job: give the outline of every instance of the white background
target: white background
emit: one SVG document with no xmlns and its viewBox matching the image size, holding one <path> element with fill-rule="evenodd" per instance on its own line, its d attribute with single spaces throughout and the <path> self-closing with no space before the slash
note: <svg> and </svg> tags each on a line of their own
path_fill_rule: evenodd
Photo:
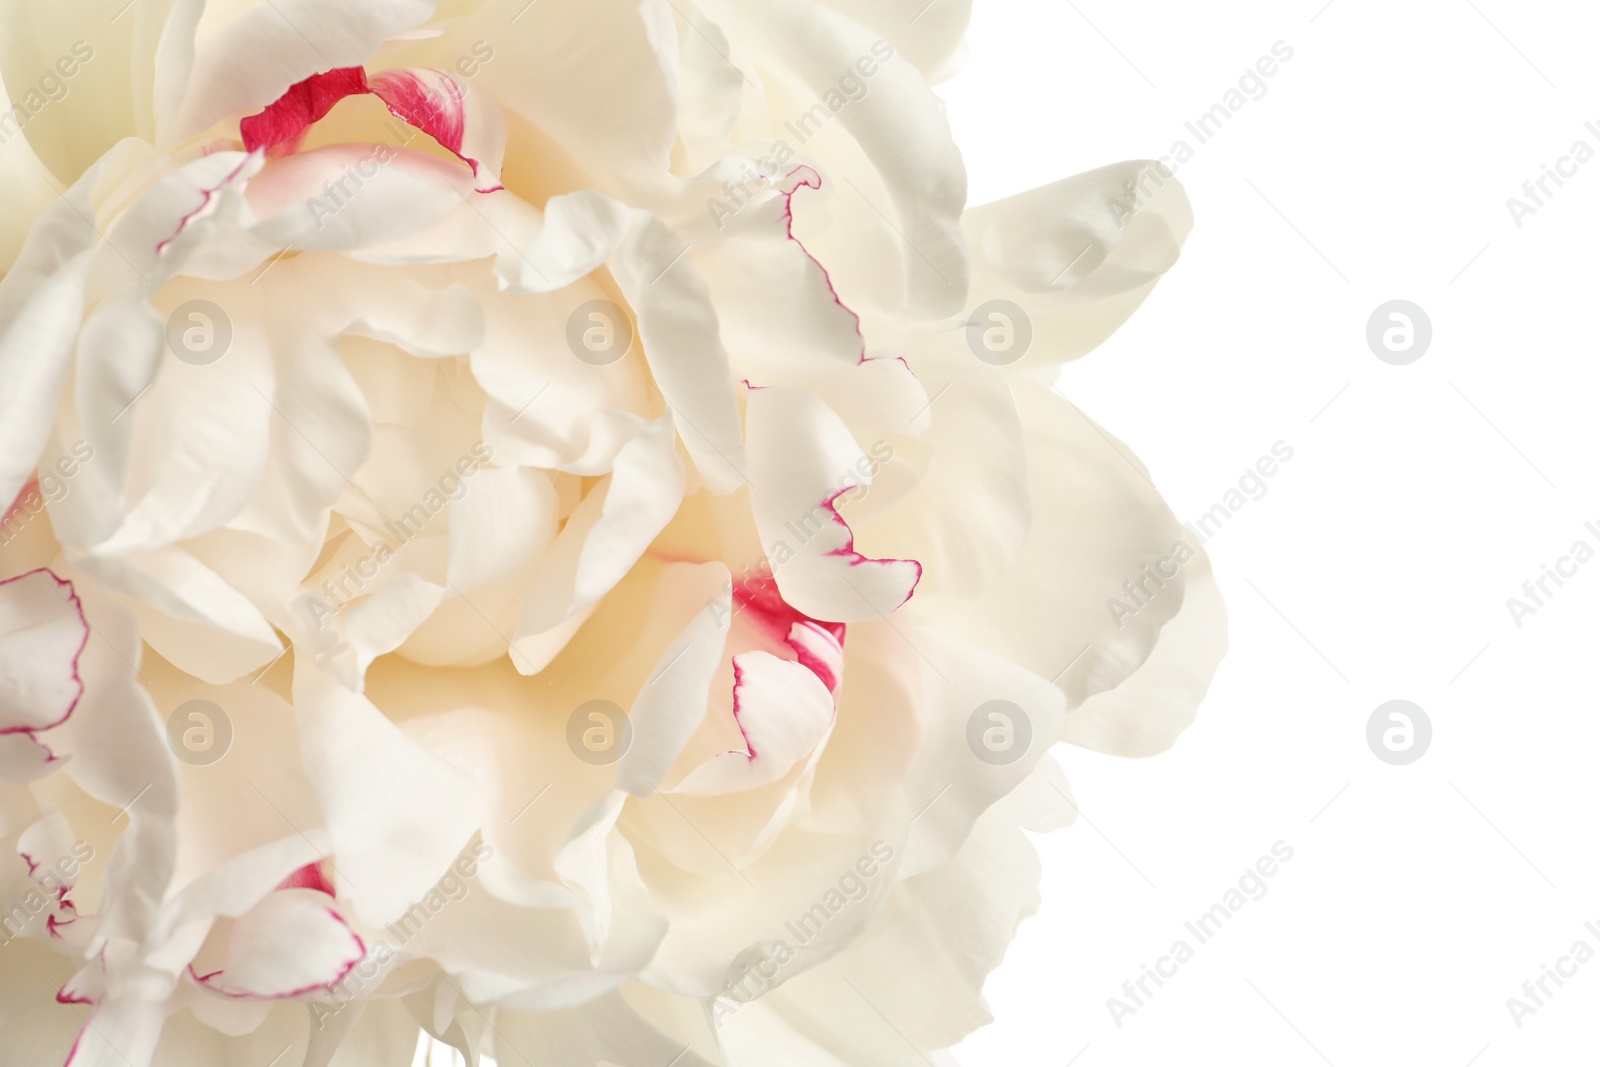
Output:
<svg viewBox="0 0 1600 1067">
<path fill-rule="evenodd" d="M 1505 1002 L 1582 939 L 1600 951 L 1600 883 L 1595 676 L 1600 559 L 1587 564 L 1518 629 L 1505 602 L 1565 553 L 1599 515 L 1594 319 L 1600 158 L 1588 164 L 1518 229 L 1505 202 L 1581 138 L 1600 151 L 1596 48 L 1600 18 L 1592 5 L 1475 0 L 1244 2 L 989 0 L 976 6 L 966 70 L 942 88 L 978 204 L 1121 159 L 1159 157 L 1184 138 L 1197 154 L 1180 172 L 1198 219 L 1182 259 L 1126 328 L 1064 374 L 1063 391 L 1141 457 L 1181 521 L 1194 521 L 1281 439 L 1295 455 L 1208 544 L 1230 609 L 1231 650 L 1194 724 L 1170 753 L 1137 763 L 1058 746 L 1083 815 L 1076 827 L 1037 840 L 1044 862 L 1043 903 L 985 989 L 997 1021 L 956 1050 L 967 1067 L 1054 1065 L 1570 1065 L 1599 1063 L 1600 958 L 1587 964 L 1518 1029 Z M 1186 932 L 1278 840 L 1295 852 L 1251 903 L 1118 1028 L 1106 1003 Z M 1367 749 L 1366 722 L 1378 704 L 1400 697 L 1421 705 L 1433 722 L 1433 744 L 1416 764 L 1390 767 Z M 1379 362 L 1364 340 L 1369 315 L 1394 298 L 1417 302 L 1433 320 L 1433 347 L 1408 367 Z M 1295 55 L 1207 145 L 1184 130 L 1281 39 Z"/>
</svg>

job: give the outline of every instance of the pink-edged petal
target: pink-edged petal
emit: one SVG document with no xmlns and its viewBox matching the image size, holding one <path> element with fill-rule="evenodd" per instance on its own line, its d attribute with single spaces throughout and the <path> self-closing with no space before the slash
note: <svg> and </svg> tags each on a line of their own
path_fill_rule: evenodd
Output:
<svg viewBox="0 0 1600 1067">
<path fill-rule="evenodd" d="M 850 294 L 853 306 L 863 302 L 891 307 L 908 304 L 918 313 L 939 316 L 958 313 L 967 291 L 967 255 L 959 224 L 966 200 L 966 173 L 941 103 L 917 67 L 896 57 L 883 62 L 867 94 L 839 112 L 838 121 L 823 128 L 806 148 L 813 157 L 829 160 L 829 171 L 849 179 L 858 191 L 836 201 L 835 210 L 850 221 L 818 234 L 810 248 L 832 268 L 841 291 Z M 840 72 L 883 47 L 876 31 L 810 0 L 741 4 L 740 38 L 766 72 L 809 104 L 835 88 Z M 867 166 L 849 164 L 857 145 Z"/>
<path fill-rule="evenodd" d="M 323 871 L 322 860 L 301 867 L 285 878 L 278 888 L 283 889 L 305 888 L 321 892 L 331 897 L 336 896 L 336 890 Z"/>
<path fill-rule="evenodd" d="M 697 264 L 706 276 L 716 302 L 723 336 L 736 367 L 759 385 L 784 384 L 772 378 L 798 367 L 853 366 L 866 360 L 866 349 L 859 316 L 842 302 L 827 269 L 808 250 L 795 233 L 793 201 L 801 189 L 821 189 L 824 180 L 812 167 L 801 167 L 775 182 L 775 194 L 718 223 L 725 238 L 697 253 Z"/>
<path fill-rule="evenodd" d="M 91 961 L 83 967 L 70 979 L 58 989 L 55 998 L 59 1004 L 90 1005 L 99 1003 L 105 995 L 106 976 L 103 956 Z"/>
<path fill-rule="evenodd" d="M 191 37 L 201 20 L 191 8 L 183 25 L 174 27 L 162 55 L 169 63 L 161 93 L 162 146 L 170 147 L 203 133 L 219 122 L 256 112 L 277 100 L 295 84 L 320 72 L 364 64 L 385 41 L 418 27 L 432 16 L 438 0 L 369 0 L 331 4 L 324 0 L 278 0 L 261 5 L 227 5 L 235 10 L 249 7 L 234 19 L 213 2 L 204 13 L 207 26 L 192 46 L 182 38 Z"/>
<path fill-rule="evenodd" d="M 839 416 L 812 394 L 789 388 L 750 390 L 747 403 L 751 500 L 757 527 L 783 600 L 810 619 L 834 622 L 860 622 L 891 613 L 908 601 L 921 577 L 921 565 L 913 560 L 872 558 L 856 549 L 854 532 L 840 513 L 841 497 L 853 487 L 869 484 L 863 473 L 872 466 Z"/>
<path fill-rule="evenodd" d="M 54 770 L 58 758 L 48 746 L 28 732 L 0 736 L 0 779 L 11 782 L 26 783 L 40 778 Z"/>
<path fill-rule="evenodd" d="M 836 335 L 847 329 L 854 338 L 848 337 L 837 347 L 848 352 L 852 346 L 856 349 L 857 362 L 864 363 L 868 359 L 860 324 L 860 316 L 843 302 L 827 269 L 794 233 L 793 199 L 801 189 L 821 190 L 823 178 L 810 166 L 802 166 L 787 174 L 778 185 L 784 204 L 782 215 L 784 237 L 800 254 L 808 266 L 799 268 L 793 274 L 793 285 L 809 298 L 811 317 L 820 322 L 831 322 Z M 822 307 L 823 292 L 827 301 L 833 308 Z"/>
<path fill-rule="evenodd" d="M 38 570 L 0 583 L 0 735 L 29 734 L 61 725 L 70 716 L 84 692 L 78 665 L 89 635 L 89 627 L 71 582 L 60 579 L 48 570 Z"/>
<path fill-rule="evenodd" d="M 841 679 L 844 663 L 842 636 L 843 627 L 807 620 L 794 623 L 786 639 L 795 652 L 797 662 L 812 672 L 830 692 L 837 693 Z"/>
<path fill-rule="evenodd" d="M 28 869 L 29 876 L 48 901 L 48 910 L 44 912 L 46 934 L 51 939 L 64 940 L 61 930 L 74 924 L 78 917 L 77 907 L 69 897 L 82 867 L 78 852 L 78 841 L 66 816 L 58 811 L 43 817 L 26 828 L 18 837 L 17 852 Z"/>
<path fill-rule="evenodd" d="M 370 91 L 381 99 L 393 114 L 430 136 L 472 168 L 478 193 L 502 190 L 499 175 L 505 151 L 506 123 L 497 106 L 483 93 L 471 93 L 453 75 L 431 68 L 386 70 L 370 77 Z"/>
<path fill-rule="evenodd" d="M 339 102 L 351 96 L 375 94 L 394 115 L 430 136 L 472 168 L 477 192 L 487 193 L 503 189 L 498 177 L 505 151 L 506 123 L 497 106 L 483 94 L 471 94 L 453 75 L 429 68 L 387 70 L 369 76 L 363 67 L 342 67 L 316 74 L 297 83 L 264 110 L 240 121 L 241 138 L 248 152 L 263 150 L 274 155 L 294 153 L 311 125 L 323 119 Z"/>
<path fill-rule="evenodd" d="M 246 151 L 265 149 L 271 154 L 295 151 L 311 125 L 326 116 L 338 102 L 352 95 L 364 95 L 371 91 L 364 68 L 358 66 L 337 68 L 313 75 L 291 86 L 287 92 L 261 112 L 240 121 L 240 132 Z"/>
<path fill-rule="evenodd" d="M 787 645 L 797 662 L 811 670 L 831 692 L 838 694 L 844 667 L 843 644 L 847 628 L 844 624 L 822 622 L 808 617 L 783 600 L 775 581 L 758 578 L 741 581 L 733 591 L 744 620 L 750 622 L 772 642 Z"/>
<path fill-rule="evenodd" d="M 219 970 L 193 975 L 200 984 L 227 997 L 283 1000 L 337 985 L 366 954 L 366 945 L 329 903 L 326 894 L 313 889 L 288 889 L 273 893 L 235 922 L 228 938 L 225 962 Z"/>
<path fill-rule="evenodd" d="M 55 812 L 33 823 L 19 835 L 17 845 L 18 853 L 28 868 L 30 878 L 60 898 L 75 884 L 79 866 L 74 854 L 74 846 L 77 840 L 65 815 Z"/>
<path fill-rule="evenodd" d="M 835 709 L 834 696 L 814 672 L 801 664 L 758 651 L 736 655 L 733 659 L 734 677 L 732 714 L 745 741 L 745 749 L 720 753 L 693 770 L 671 792 L 690 795 L 710 795 L 754 788 L 781 779 L 818 748 L 832 727 Z"/>
</svg>

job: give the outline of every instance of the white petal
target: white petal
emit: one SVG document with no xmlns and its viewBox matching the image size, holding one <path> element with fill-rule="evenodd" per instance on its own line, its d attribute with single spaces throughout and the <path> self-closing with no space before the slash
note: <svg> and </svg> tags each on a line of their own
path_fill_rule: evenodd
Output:
<svg viewBox="0 0 1600 1067">
<path fill-rule="evenodd" d="M 1150 161 L 1130 161 L 1092 171 L 968 211 L 962 222 L 973 256 L 972 304 L 997 299 L 1012 301 L 1027 314 L 1034 334 L 1031 346 L 1016 366 L 1060 364 L 1093 350 L 1128 319 L 1175 261 L 1194 221 L 1183 187 L 1172 177 L 1161 178 L 1161 164 Z M 1129 183 L 1143 190 L 1129 194 Z"/>
<path fill-rule="evenodd" d="M 737 655 L 733 659 L 735 677 L 732 714 L 746 742 L 745 750 L 720 753 L 694 770 L 670 791 L 690 795 L 713 795 L 758 787 L 783 778 L 795 765 L 814 752 L 826 737 L 834 717 L 834 698 L 818 676 L 805 666 L 760 651 Z"/>
<path fill-rule="evenodd" d="M 72 585 L 48 571 L 38 571 L 0 582 L 0 733 L 11 734 L 46 730 L 64 723 L 75 709 L 84 689 L 78 662 L 88 642 L 90 630 Z"/>
<path fill-rule="evenodd" d="M 250 229 L 251 238 L 271 248 L 307 251 L 345 251 L 385 245 L 425 231 L 461 207 L 461 196 L 472 189 L 472 176 L 457 164 L 409 150 L 370 145 L 340 144 L 299 152 L 276 161 L 252 181 L 247 192 L 250 205 L 262 221 Z M 328 192 L 331 183 L 345 181 L 344 189 Z"/>
<path fill-rule="evenodd" d="M 854 162 L 851 151 L 833 148 L 838 137 L 852 138 L 869 165 L 854 171 L 856 191 L 844 195 L 868 201 L 867 216 L 897 235 L 891 253 L 902 266 L 906 298 L 918 312 L 936 315 L 956 313 L 967 293 L 966 246 L 958 225 L 966 196 L 966 176 L 941 105 L 913 64 L 899 57 L 884 61 L 871 82 L 871 90 L 835 113 L 823 101 L 827 93 L 839 94 L 840 73 L 851 71 L 862 56 L 880 56 L 877 33 L 809 0 L 747 0 L 741 6 L 744 27 L 772 65 L 789 71 L 797 84 L 798 116 L 815 103 L 826 114 L 815 142 L 806 149 L 821 160 L 824 180 L 837 169 L 833 160 Z M 825 244 L 811 249 L 823 263 L 834 264 L 845 259 Z M 886 223 L 880 213 L 893 213 L 899 224 Z"/>
<path fill-rule="evenodd" d="M 1063 738 L 1071 743 L 1120 756 L 1145 756 L 1165 751 L 1193 720 L 1227 647 L 1227 613 L 1204 552 L 1186 566 L 1187 581 L 1183 603 L 1177 614 L 1165 624 L 1148 658 L 1117 687 L 1090 695 L 1069 717 Z"/>
<path fill-rule="evenodd" d="M 573 156 L 582 171 L 614 179 L 665 172 L 675 133 L 676 72 L 668 67 L 676 50 L 670 10 L 662 0 L 591 0 L 584 4 L 536 4 L 520 14 L 512 4 L 487 4 L 453 31 L 449 39 L 460 55 L 475 41 L 491 41 L 498 59 L 484 63 L 477 80 L 483 91 L 550 137 L 546 143 Z"/>
<path fill-rule="evenodd" d="M 921 566 L 913 560 L 871 559 L 854 549 L 854 534 L 835 504 L 848 487 L 869 484 L 870 463 L 838 416 L 810 394 L 787 388 L 752 389 L 747 405 L 750 439 L 751 501 L 758 529 L 784 600 L 804 614 L 818 620 L 852 622 L 875 618 L 898 610 L 911 596 L 921 574 Z"/>
<path fill-rule="evenodd" d="M 103 893 L 98 909 L 98 936 L 140 942 L 154 929 L 174 868 L 178 842 L 174 822 L 178 806 L 178 786 L 163 724 L 145 689 L 134 681 L 142 645 L 132 616 L 116 599 L 75 576 L 75 583 L 93 629 L 93 639 L 86 645 L 78 667 L 85 689 L 72 716 L 48 736 L 68 759 L 62 769 L 85 793 L 123 815 L 119 823 L 123 828 L 103 873 Z"/>
<path fill-rule="evenodd" d="M 8 383 L 0 395 L 0 499 L 14 500 L 29 478 L 47 440 L 70 365 L 70 357 L 85 305 L 83 283 L 89 264 L 88 253 L 80 253 L 38 286 L 17 316 L 9 320 L 0 341 L 0 379 Z"/>
<path fill-rule="evenodd" d="M 93 448 L 100 478 L 118 492 L 123 487 L 137 420 L 127 416 L 132 405 L 153 383 L 164 354 L 165 332 L 159 315 L 143 300 L 124 298 L 107 301 L 90 313 L 78 338 L 75 401 L 84 430 L 84 440 Z M 110 534 L 110 530 L 96 531 L 95 542 Z"/>
<path fill-rule="evenodd" d="M 671 422 L 664 418 L 651 425 L 620 452 L 608 485 L 589 494 L 558 535 L 530 588 L 514 643 L 519 670 L 541 669 L 552 652 L 535 640 L 594 605 L 626 574 L 677 511 L 683 492 L 683 475 L 671 435 Z"/>
<path fill-rule="evenodd" d="M 162 1032 L 164 1013 L 162 1006 L 130 994 L 105 1000 L 93 1009 L 63 1067 L 143 1067 L 150 1062 Z"/>
<path fill-rule="evenodd" d="M 457 771 L 416 744 L 363 697 L 319 675 L 313 667 L 296 664 L 295 703 L 302 738 L 302 756 L 324 814 L 337 858 L 340 900 L 350 900 L 355 915 L 365 924 L 382 925 L 392 921 L 432 888 L 461 851 L 476 827 L 472 785 Z"/>
<path fill-rule="evenodd" d="M 221 971 L 198 977 L 205 986 L 230 997 L 270 999 L 292 997 L 335 985 L 366 955 L 366 946 L 339 914 L 326 894 L 306 889 L 290 889 L 269 894 L 267 898 L 233 923 L 227 944 L 226 961 Z"/>
<path fill-rule="evenodd" d="M 732 609 L 729 571 L 724 564 L 713 562 L 702 564 L 669 564 L 660 575 L 657 600 L 660 610 L 672 613 L 665 626 L 682 625 L 677 637 L 665 648 L 628 714 L 633 728 L 633 743 L 618 766 L 617 787 L 637 796 L 649 796 L 661 783 L 704 717 L 712 681 L 722 662 Z"/>
<path fill-rule="evenodd" d="M 1179 525 L 1141 467 L 1124 446 L 1053 392 L 1014 380 L 1014 387 L 1027 431 L 1032 524 L 1026 544 L 1009 559 L 979 597 L 929 596 L 926 606 L 946 626 L 975 644 L 1056 682 L 1075 707 L 1094 694 L 1121 684 L 1149 657 L 1165 624 L 1182 608 L 1193 562 L 1193 538 Z"/>
<path fill-rule="evenodd" d="M 550 480 L 543 472 L 514 467 L 479 470 L 467 484 L 466 493 L 451 506 L 448 582 L 463 593 L 520 573 L 542 556 L 556 534 L 558 501 Z"/>
</svg>

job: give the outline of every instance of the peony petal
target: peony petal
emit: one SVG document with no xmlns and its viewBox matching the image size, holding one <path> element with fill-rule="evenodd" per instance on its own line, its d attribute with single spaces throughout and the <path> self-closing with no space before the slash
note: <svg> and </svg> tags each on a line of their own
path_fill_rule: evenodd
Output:
<svg viewBox="0 0 1600 1067">
<path fill-rule="evenodd" d="M 659 613 L 670 613 L 664 627 L 682 626 L 674 640 L 664 649 L 628 713 L 634 737 L 618 768 L 617 787 L 636 796 L 647 797 L 659 787 L 703 719 L 712 681 L 723 661 L 728 625 L 733 613 L 728 567 L 717 561 L 703 564 L 670 563 L 660 575 L 652 619 Z"/>
<path fill-rule="evenodd" d="M 459 165 L 409 150 L 370 145 L 338 144 L 301 152 L 276 161 L 251 182 L 247 198 L 260 221 L 249 230 L 250 237 L 274 250 L 343 251 L 379 246 L 423 232 L 460 208 L 462 191 L 472 189 L 469 176 Z"/>
<path fill-rule="evenodd" d="M 472 785 L 459 771 L 430 754 L 384 717 L 369 701 L 322 676 L 309 664 L 296 663 L 294 702 L 302 739 L 302 758 L 325 816 L 338 863 L 340 899 L 349 901 L 355 915 L 365 924 L 382 925 L 395 920 L 441 878 L 477 828 Z"/>
<path fill-rule="evenodd" d="M 945 80 L 951 75 L 962 50 L 971 16 L 972 0 L 940 0 L 908 20 L 903 3 L 894 0 L 822 0 L 830 7 L 882 35 L 891 45 L 920 69 L 931 85 Z"/>
<path fill-rule="evenodd" d="M 150 1063 L 162 1033 L 164 1013 L 161 1005 L 130 994 L 107 999 L 97 1004 L 89 1016 L 63 1067 L 126 1067 L 130 1064 L 144 1065 Z"/>
<path fill-rule="evenodd" d="M 979 597 L 930 596 L 927 608 L 949 630 L 1046 678 L 1056 678 L 1072 707 L 1125 681 L 1151 653 L 1164 626 L 1183 605 L 1195 549 L 1138 462 L 1107 433 L 1053 392 L 1016 380 L 1014 387 L 1027 434 L 1033 522 L 1026 544 L 1008 560 Z M 1059 590 L 1078 590 L 1070 597 Z"/>
<path fill-rule="evenodd" d="M 967 294 L 966 246 L 959 227 L 966 196 L 966 176 L 941 105 L 913 64 L 897 57 L 885 60 L 878 34 L 810 0 L 743 0 L 742 23 L 764 58 L 791 75 L 798 88 L 794 114 L 812 116 L 804 128 L 815 132 L 818 143 L 806 148 L 823 159 L 836 139 L 835 125 L 859 147 L 872 172 L 857 174 L 853 197 L 865 198 L 874 216 L 895 235 L 894 253 L 904 271 L 905 296 L 914 311 L 936 315 L 956 313 Z M 825 102 L 830 93 L 839 100 L 840 71 L 849 72 L 864 56 L 882 61 L 868 93 L 840 108 Z M 872 197 L 884 197 L 899 226 L 885 221 Z M 812 249 L 824 263 L 842 260 L 825 245 Z M 818 124 L 814 111 L 825 113 Z"/>
<path fill-rule="evenodd" d="M 1129 161 L 1093 171 L 967 211 L 961 223 L 973 253 L 973 303 L 1003 298 L 1024 309 L 1033 330 L 1032 344 L 1015 367 L 1058 365 L 1092 351 L 1130 317 L 1176 260 L 1194 219 L 1181 184 L 1154 161 Z"/>
<path fill-rule="evenodd" d="M 240 133 L 246 152 L 262 150 L 275 154 L 292 152 L 297 148 L 310 126 L 326 116 L 338 102 L 352 95 L 365 95 L 371 91 L 364 68 L 358 66 L 332 69 L 311 76 L 290 86 L 285 93 L 259 113 L 240 120 Z"/>
<path fill-rule="evenodd" d="M 1227 647 L 1227 615 L 1208 559 L 1203 552 L 1186 566 L 1187 580 L 1182 608 L 1164 625 L 1149 656 L 1132 674 L 1115 687 L 1091 695 L 1068 717 L 1063 739 L 1077 745 L 1120 756 L 1139 757 L 1166 751 L 1193 720 Z"/>
<path fill-rule="evenodd" d="M 75 884 L 78 868 L 74 845 L 79 844 L 70 822 L 61 812 L 57 811 L 31 824 L 19 836 L 17 842 L 18 854 L 29 868 L 29 876 L 36 882 L 49 888 L 60 897 Z"/>
<path fill-rule="evenodd" d="M 47 745 L 30 733 L 0 734 L 0 779 L 19 784 L 34 781 L 53 772 L 58 758 Z"/>
<path fill-rule="evenodd" d="M 838 501 L 851 487 L 869 485 L 870 464 L 838 417 L 812 395 L 788 388 L 752 389 L 747 404 L 751 454 L 751 505 L 783 599 L 806 616 L 823 621 L 854 622 L 889 614 L 901 607 L 911 596 L 921 576 L 921 566 L 914 560 L 870 559 L 855 549 L 853 531 L 838 511 Z"/>
<path fill-rule="evenodd" d="M 901 868 L 906 877 L 924 874 L 948 862 L 974 832 L 983 813 L 1015 791 L 1039 765 L 1070 720 L 1064 695 L 1045 678 L 932 627 L 919 630 L 916 638 L 923 656 L 926 733 L 904 782 L 908 802 L 914 809 L 930 805 L 909 829 Z M 979 744 L 986 744 L 989 729 L 1000 729 L 1003 742 L 997 763 L 981 758 L 973 746 L 973 720 L 979 723 Z M 939 803 L 928 804 L 936 794 Z"/>
<path fill-rule="evenodd" d="M 612 993 L 565 1012 L 544 1014 L 505 1011 L 499 1014 L 494 1035 L 498 1062 L 509 1065 L 520 1063 L 646 1065 L 671 1063 L 675 1067 L 709 1067 L 716 1062 L 714 1049 L 691 1049 L 671 1031 L 664 1032 L 657 1023 L 640 1012 L 621 993 Z"/>
<path fill-rule="evenodd" d="M 8 205 L 8 209 L 0 215 L 0 270 L 8 271 L 22 248 L 31 224 L 58 195 L 58 187 L 45 165 L 41 162 L 26 138 L 15 138 L 15 143 L 8 139 L 0 156 L 0 201 Z M 0 114 L 13 114 L 12 102 L 2 80 L 0 80 Z"/>
<path fill-rule="evenodd" d="M 84 430 L 84 440 L 93 451 L 100 478 L 116 492 L 122 489 L 132 451 L 137 419 L 126 416 L 134 403 L 153 384 L 164 354 L 165 334 L 159 315 L 145 302 L 132 297 L 107 301 L 90 313 L 78 338 L 75 402 Z M 111 533 L 110 529 L 93 531 L 88 540 L 101 541 Z"/>
<path fill-rule="evenodd" d="M 133 599 L 143 628 L 143 636 L 156 651 L 179 668 L 213 684 L 226 684 L 275 660 L 284 647 L 255 604 L 190 552 L 175 547 L 122 556 L 78 555 L 73 562 L 99 582 Z"/>
<path fill-rule="evenodd" d="M 816 673 L 804 666 L 760 651 L 735 655 L 732 715 L 745 741 L 745 749 L 720 753 L 696 768 L 669 791 L 689 795 L 714 795 L 751 789 L 777 781 L 818 748 L 831 729 L 835 707 L 833 697 Z"/>
<path fill-rule="evenodd" d="M 466 87 L 450 73 L 429 69 L 391 69 L 370 75 L 360 66 L 323 71 L 297 83 L 263 111 L 242 120 L 239 127 L 246 151 L 264 150 L 279 154 L 295 151 L 311 125 L 325 117 L 338 102 L 351 96 L 371 94 L 380 98 L 394 115 L 424 132 L 472 168 L 478 193 L 501 190 L 498 174 L 503 161 L 506 133 L 505 121 L 497 106 L 482 93 L 470 98 Z"/>
<path fill-rule="evenodd" d="M 71 718 L 50 733 L 51 743 L 65 760 L 62 771 L 84 793 L 120 814 L 121 832 L 104 867 L 99 868 L 102 889 L 97 911 L 97 938 L 140 943 L 154 931 L 173 873 L 177 848 L 175 818 L 178 806 L 177 779 L 163 724 L 146 690 L 135 681 L 141 647 L 138 629 L 130 612 L 91 582 L 76 579 L 74 585 L 94 632 L 78 663 L 84 691 Z"/>
<path fill-rule="evenodd" d="M 204 986 L 231 998 L 278 999 L 300 996 L 337 985 L 366 954 L 366 946 L 320 890 L 298 888 L 276 891 L 233 923 L 228 939 L 225 964 L 219 971 L 195 976 Z"/>
<path fill-rule="evenodd" d="M 1000 574 L 1027 540 L 1032 514 L 1029 481 L 1034 462 L 1016 398 L 1006 376 L 975 361 L 963 345 L 958 354 L 931 348 L 915 357 L 918 379 L 928 396 L 920 404 L 937 415 L 921 433 L 893 426 L 892 446 L 925 473 L 874 517 L 873 530 L 881 539 L 923 563 L 928 579 L 926 594 L 949 589 L 975 596 Z M 880 365 L 899 366 L 898 362 L 878 361 Z"/>
<path fill-rule="evenodd" d="M 85 690 L 78 666 L 91 632 L 72 584 L 45 569 L 0 582 L 0 734 L 29 734 L 61 725 L 72 714 Z"/>
<path fill-rule="evenodd" d="M 433 69 L 400 69 L 383 71 L 369 77 L 370 91 L 384 101 L 392 113 L 424 132 L 472 168 L 478 193 L 495 192 L 503 188 L 499 180 L 505 150 L 506 122 L 497 105 L 486 93 L 473 93 L 454 75 Z"/>
<path fill-rule="evenodd" d="M 552 632 L 594 605 L 623 577 L 677 512 L 684 488 L 683 471 L 671 438 L 672 422 L 665 418 L 652 423 L 618 454 L 616 468 L 605 488 L 590 492 L 559 534 L 530 586 L 513 645 L 520 654 L 513 659 L 525 674 L 542 668 L 554 651 L 536 638 Z"/>
<path fill-rule="evenodd" d="M 758 205 L 747 205 L 734 220 L 728 240 L 716 242 L 695 258 L 711 285 L 732 360 L 760 385 L 772 384 L 764 370 L 772 365 L 856 364 L 866 359 L 859 317 L 841 302 L 826 268 L 809 253 L 793 232 L 792 203 L 801 189 L 820 189 L 824 180 L 811 167 L 800 167 L 777 182 L 777 193 Z"/>
<path fill-rule="evenodd" d="M 291 87 L 318 72 L 364 64 L 383 41 L 418 26 L 432 15 L 437 0 L 362 0 L 330 7 L 321 0 L 277 0 L 251 9 L 203 37 L 196 43 L 193 64 L 182 94 L 182 103 L 166 134 L 166 144 L 182 143 L 226 119 L 257 111 L 283 96 Z"/>
<path fill-rule="evenodd" d="M 0 336 L 0 379 L 8 383 L 0 395 L 0 499 L 14 500 L 30 477 L 46 442 L 70 366 L 72 347 L 85 307 L 83 284 L 89 265 L 89 253 L 81 252 L 36 286 L 23 307 Z M 17 289 L 26 283 L 23 275 L 16 275 Z M 0 306 L 8 295 L 0 283 Z"/>
<path fill-rule="evenodd" d="M 466 54 L 475 42 L 492 42 L 495 54 L 510 58 L 484 63 L 476 80 L 485 94 L 492 96 L 511 112 L 544 132 L 549 152 L 570 154 L 581 170 L 599 179 L 583 185 L 626 184 L 630 178 L 654 178 L 665 173 L 674 141 L 677 83 L 672 12 L 664 0 L 588 0 L 583 4 L 535 4 L 519 12 L 520 4 L 486 4 L 452 31 L 448 39 L 456 54 Z"/>
<path fill-rule="evenodd" d="M 537 470 L 511 467 L 477 471 L 462 497 L 451 505 L 448 583 L 463 593 L 522 573 L 542 557 L 556 535 L 559 503 L 548 476 Z"/>
</svg>

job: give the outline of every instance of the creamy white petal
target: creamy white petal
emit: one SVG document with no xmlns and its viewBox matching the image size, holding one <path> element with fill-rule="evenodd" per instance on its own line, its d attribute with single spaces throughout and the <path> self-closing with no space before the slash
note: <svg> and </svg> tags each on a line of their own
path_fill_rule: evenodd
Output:
<svg viewBox="0 0 1600 1067">
<path fill-rule="evenodd" d="M 1049 366 L 1075 359 L 1094 349 L 1125 322 L 1175 262 L 1194 221 L 1183 186 L 1155 161 L 1130 161 L 1093 171 L 967 211 L 961 222 L 973 255 L 972 303 L 1004 299 L 1023 309 L 1034 333 L 1031 345 L 1016 367 Z"/>
</svg>

